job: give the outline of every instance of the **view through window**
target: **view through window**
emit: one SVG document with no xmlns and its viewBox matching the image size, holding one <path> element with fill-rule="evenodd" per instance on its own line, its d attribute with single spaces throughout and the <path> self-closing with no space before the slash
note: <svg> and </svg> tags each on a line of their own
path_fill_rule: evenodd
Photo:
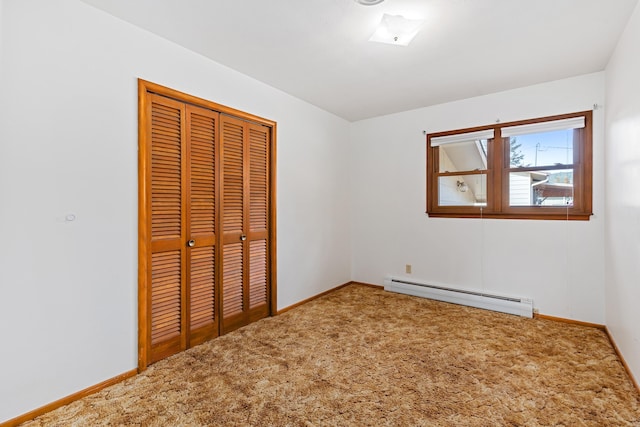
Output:
<svg viewBox="0 0 640 427">
<path fill-rule="evenodd" d="M 474 217 L 479 216 L 513 218 L 546 219 L 588 219 L 591 213 L 591 174 L 592 168 L 591 111 L 433 134 L 427 135 L 427 213 L 432 216 Z"/>
</svg>

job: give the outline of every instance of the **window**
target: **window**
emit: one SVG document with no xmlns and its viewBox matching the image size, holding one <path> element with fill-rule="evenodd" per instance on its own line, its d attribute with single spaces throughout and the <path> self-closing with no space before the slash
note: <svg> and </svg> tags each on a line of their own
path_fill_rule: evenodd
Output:
<svg viewBox="0 0 640 427">
<path fill-rule="evenodd" d="M 427 135 L 427 214 L 434 217 L 467 217 L 588 220 L 592 212 L 592 111 L 437 133 Z"/>
</svg>

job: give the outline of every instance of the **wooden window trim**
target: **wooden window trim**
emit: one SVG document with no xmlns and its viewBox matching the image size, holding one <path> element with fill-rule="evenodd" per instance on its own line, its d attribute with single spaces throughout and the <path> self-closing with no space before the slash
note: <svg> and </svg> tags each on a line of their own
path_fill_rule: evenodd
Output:
<svg viewBox="0 0 640 427">
<path fill-rule="evenodd" d="M 486 218 L 509 219 L 552 220 L 589 220 L 592 214 L 593 133 L 592 110 L 573 113 L 455 130 L 428 134 L 426 140 L 426 187 L 427 215 L 436 218 Z M 572 164 L 574 172 L 574 198 L 572 207 L 550 206 L 509 206 L 509 172 L 516 170 L 548 170 L 562 167 L 558 166 L 519 168 L 511 168 L 504 160 L 508 158 L 509 144 L 501 136 L 501 128 L 572 118 L 585 116 L 585 127 L 581 129 L 581 143 L 574 143 L 574 159 Z M 486 130 L 494 130 L 494 138 L 487 148 L 487 170 L 451 172 L 439 173 L 439 164 L 438 147 L 431 147 L 430 142 L 432 138 L 465 133 L 477 132 Z M 438 206 L 438 177 L 450 175 L 470 175 L 473 174 L 487 174 L 487 206 Z"/>
</svg>

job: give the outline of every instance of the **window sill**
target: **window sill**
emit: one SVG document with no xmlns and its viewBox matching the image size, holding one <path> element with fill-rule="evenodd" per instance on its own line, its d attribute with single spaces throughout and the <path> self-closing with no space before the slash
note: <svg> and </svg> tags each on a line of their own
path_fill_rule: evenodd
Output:
<svg viewBox="0 0 640 427">
<path fill-rule="evenodd" d="M 522 214 L 510 213 L 489 213 L 469 212 L 465 213 L 459 212 L 455 213 L 427 212 L 427 215 L 432 218 L 478 218 L 499 219 L 534 220 L 553 220 L 588 221 L 593 214 L 593 213 L 565 213 L 541 213 L 537 214 L 533 213 Z"/>
</svg>

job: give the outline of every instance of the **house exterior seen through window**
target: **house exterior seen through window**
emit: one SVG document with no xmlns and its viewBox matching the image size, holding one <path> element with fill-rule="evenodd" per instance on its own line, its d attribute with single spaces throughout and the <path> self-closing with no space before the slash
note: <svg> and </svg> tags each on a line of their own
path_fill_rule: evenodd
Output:
<svg viewBox="0 0 640 427">
<path fill-rule="evenodd" d="M 471 217 L 545 219 L 574 219 L 587 220 L 591 214 L 592 160 L 592 111 L 571 114 L 432 134 L 427 135 L 427 214 L 437 217 Z"/>
</svg>

